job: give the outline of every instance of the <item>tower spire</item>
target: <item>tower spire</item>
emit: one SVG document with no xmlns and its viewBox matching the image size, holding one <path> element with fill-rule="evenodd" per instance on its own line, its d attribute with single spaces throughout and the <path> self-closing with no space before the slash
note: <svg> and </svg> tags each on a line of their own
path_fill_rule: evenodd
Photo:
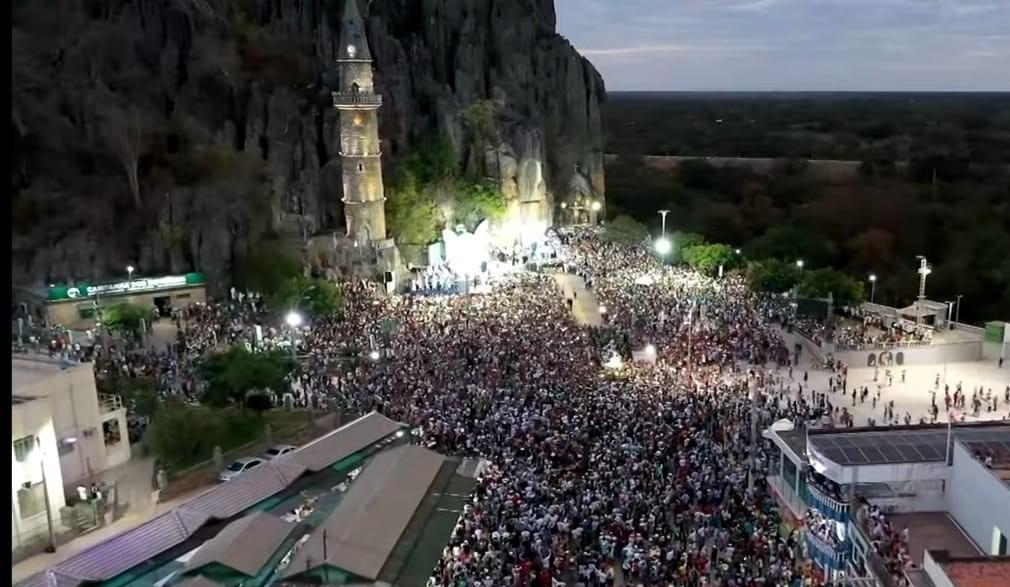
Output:
<svg viewBox="0 0 1010 587">
<path fill-rule="evenodd" d="M 357 5 L 357 0 L 345 0 L 345 8 L 341 23 L 340 46 L 337 55 L 337 61 L 371 61 L 372 59 L 364 31 L 364 22 Z"/>
</svg>

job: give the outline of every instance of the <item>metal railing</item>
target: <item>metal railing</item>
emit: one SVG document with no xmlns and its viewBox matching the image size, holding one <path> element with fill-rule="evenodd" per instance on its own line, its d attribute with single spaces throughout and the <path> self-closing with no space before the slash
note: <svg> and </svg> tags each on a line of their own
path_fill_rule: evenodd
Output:
<svg viewBox="0 0 1010 587">
<path fill-rule="evenodd" d="M 120 396 L 112 394 L 99 394 L 99 405 L 101 413 L 106 413 L 116 411 L 123 408 L 122 400 Z"/>
<path fill-rule="evenodd" d="M 963 323 L 951 321 L 949 324 L 956 330 L 960 330 L 974 334 L 984 337 L 985 332 L 984 328 L 971 325 Z"/>
<path fill-rule="evenodd" d="M 876 350 L 889 350 L 896 349 L 919 348 L 931 346 L 933 343 L 926 341 L 920 341 L 916 342 L 898 342 L 876 343 L 842 344 L 836 344 L 834 349 L 838 352 Z"/>
<path fill-rule="evenodd" d="M 382 99 L 381 95 L 367 93 L 361 93 L 357 94 L 338 92 L 331 92 L 333 106 L 373 106 L 377 107 L 382 105 Z"/>
<path fill-rule="evenodd" d="M 832 497 L 814 485 L 808 483 L 807 488 L 807 505 L 817 510 L 830 519 L 841 522 L 845 522 L 848 518 L 850 507 L 848 503 L 839 500 Z"/>
<path fill-rule="evenodd" d="M 804 533 L 809 557 L 825 569 L 837 571 L 846 570 L 847 564 L 849 546 L 848 542 L 844 542 L 837 544 L 833 544 L 817 535 L 807 528 Z"/>
</svg>

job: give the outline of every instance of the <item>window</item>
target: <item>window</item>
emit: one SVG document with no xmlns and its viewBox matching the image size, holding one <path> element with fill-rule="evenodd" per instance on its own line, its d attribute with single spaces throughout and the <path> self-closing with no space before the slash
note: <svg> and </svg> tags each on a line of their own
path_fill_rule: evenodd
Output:
<svg viewBox="0 0 1010 587">
<path fill-rule="evenodd" d="M 113 419 L 103 422 L 103 428 L 104 442 L 105 446 L 110 446 L 115 445 L 121 442 L 121 434 L 118 419 Z"/>
<path fill-rule="evenodd" d="M 43 484 L 39 482 L 34 484 L 28 483 L 18 489 L 17 496 L 21 518 L 26 519 L 45 512 L 45 497 Z"/>
<path fill-rule="evenodd" d="M 186 293 L 182 294 L 178 294 L 174 297 L 177 299 L 188 299 L 192 296 L 191 295 L 190 293 Z"/>
<path fill-rule="evenodd" d="M 91 319 L 96 317 L 96 310 L 93 303 L 89 303 L 83 304 L 79 304 L 77 308 L 80 319 Z"/>
<path fill-rule="evenodd" d="M 363 172 L 364 171 L 364 167 L 362 163 L 358 163 L 358 170 L 359 172 Z"/>
<path fill-rule="evenodd" d="M 71 440 L 67 439 L 62 439 L 57 443 L 58 453 L 60 457 L 65 456 L 73 452 L 75 447 L 75 442 Z"/>
<path fill-rule="evenodd" d="M 28 436 L 15 440 L 13 443 L 16 461 L 20 463 L 27 462 L 36 444 L 36 440 L 34 436 Z"/>
</svg>

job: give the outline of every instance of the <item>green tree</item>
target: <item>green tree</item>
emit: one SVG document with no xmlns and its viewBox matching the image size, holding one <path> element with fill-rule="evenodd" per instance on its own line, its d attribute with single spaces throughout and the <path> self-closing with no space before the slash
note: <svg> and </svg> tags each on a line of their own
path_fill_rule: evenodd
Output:
<svg viewBox="0 0 1010 587">
<path fill-rule="evenodd" d="M 793 263 L 798 259 L 804 259 L 808 264 L 819 265 L 830 264 L 834 256 L 829 243 L 825 238 L 810 229 L 794 225 L 772 226 L 763 234 L 745 247 L 748 259 L 767 259 L 772 258 Z"/>
<path fill-rule="evenodd" d="M 458 167 L 456 154 L 451 142 L 443 136 L 425 139 L 415 148 L 405 155 L 400 163 L 399 174 L 408 173 L 420 188 L 432 184 L 449 181 L 457 177 Z M 399 176 L 397 183 L 402 180 Z"/>
<path fill-rule="evenodd" d="M 410 245 L 426 245 L 437 240 L 441 221 L 438 208 L 433 198 L 427 193 L 422 193 L 419 189 L 416 177 L 411 172 L 403 171 L 396 185 L 388 191 L 385 205 L 387 225 L 399 244 Z"/>
<path fill-rule="evenodd" d="M 498 186 L 488 180 L 481 182 L 458 182 L 453 203 L 453 224 L 463 224 L 472 232 L 484 219 L 494 221 L 499 219 L 505 214 L 506 208 L 504 198 Z"/>
<path fill-rule="evenodd" d="M 671 236 L 671 240 L 675 247 L 682 250 L 699 245 L 705 244 L 706 240 L 704 236 L 700 234 L 692 232 L 675 231 Z"/>
<path fill-rule="evenodd" d="M 864 296 L 863 283 L 850 277 L 843 273 L 832 269 L 828 268 L 805 272 L 799 284 L 798 291 L 804 296 L 816 298 L 825 298 L 832 294 L 836 305 L 844 306 L 857 304 L 863 300 Z"/>
<path fill-rule="evenodd" d="M 630 216 L 624 215 L 620 215 L 605 224 L 604 238 L 612 242 L 625 243 L 629 244 L 640 243 L 648 237 L 648 232 L 645 226 Z"/>
<path fill-rule="evenodd" d="M 342 291 L 338 285 L 325 279 L 315 278 L 307 278 L 299 276 L 289 278 L 280 283 L 271 296 L 267 298 L 268 306 L 277 313 L 283 313 L 293 309 L 306 311 L 313 317 L 325 317 L 337 314 L 341 311 L 343 302 Z"/>
<path fill-rule="evenodd" d="M 110 331 L 132 335 L 140 334 L 144 319 L 149 321 L 152 308 L 130 303 L 122 303 L 103 308 L 101 314 L 103 323 Z"/>
<path fill-rule="evenodd" d="M 168 470 L 178 470 L 211 459 L 215 445 L 226 451 L 254 440 L 263 429 L 263 418 L 237 410 L 208 409 L 199 407 L 190 407 L 179 401 L 170 401 L 160 410 L 147 430 L 145 440 L 149 449 Z"/>
<path fill-rule="evenodd" d="M 203 399 L 210 405 L 219 407 L 233 403 L 244 406 L 246 397 L 252 392 L 271 390 L 279 395 L 287 389 L 288 384 L 286 378 L 295 366 L 288 353 L 280 351 L 252 353 L 240 346 L 233 346 L 223 353 L 212 355 L 199 366 L 199 373 L 208 385 Z"/>
<path fill-rule="evenodd" d="M 753 290 L 774 293 L 782 293 L 790 290 L 796 285 L 800 278 L 800 271 L 794 264 L 774 259 L 769 259 L 762 261 L 753 262 L 748 266 L 747 275 L 747 282 Z"/>
<path fill-rule="evenodd" d="M 711 244 L 709 245 L 697 245 L 689 247 L 683 250 L 683 260 L 696 271 L 710 275 L 717 273 L 720 266 L 727 270 L 736 266 L 739 261 L 739 257 L 730 246 L 723 244 Z"/>
<path fill-rule="evenodd" d="M 240 261 L 237 268 L 236 277 L 238 284 L 251 291 L 259 293 L 268 299 L 278 294 L 280 289 L 289 279 L 301 277 L 301 268 L 296 258 L 284 250 L 280 242 L 271 240 L 265 240 L 252 247 Z"/>
</svg>

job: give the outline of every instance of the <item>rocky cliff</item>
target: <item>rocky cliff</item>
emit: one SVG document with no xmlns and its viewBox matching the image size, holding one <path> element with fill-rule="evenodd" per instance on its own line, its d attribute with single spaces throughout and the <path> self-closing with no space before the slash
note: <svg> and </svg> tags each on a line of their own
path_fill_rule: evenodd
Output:
<svg viewBox="0 0 1010 587">
<path fill-rule="evenodd" d="M 105 277 L 132 263 L 148 273 L 201 269 L 220 283 L 226 282 L 235 262 L 258 240 L 277 231 L 338 229 L 343 222 L 336 117 L 329 101 L 343 0 L 21 0 L 13 5 L 12 177 L 15 281 L 24 283 Z M 375 0 L 361 3 L 375 64 L 376 86 L 385 99 L 379 118 L 386 167 L 422 139 L 438 135 L 450 138 L 464 167 L 497 177 L 510 201 L 542 201 L 547 214 L 573 195 L 603 196 L 601 107 L 605 88 L 596 70 L 556 33 L 553 0 Z M 477 102 L 493 103 L 499 120 L 494 138 L 476 136 L 462 113 Z"/>
</svg>

